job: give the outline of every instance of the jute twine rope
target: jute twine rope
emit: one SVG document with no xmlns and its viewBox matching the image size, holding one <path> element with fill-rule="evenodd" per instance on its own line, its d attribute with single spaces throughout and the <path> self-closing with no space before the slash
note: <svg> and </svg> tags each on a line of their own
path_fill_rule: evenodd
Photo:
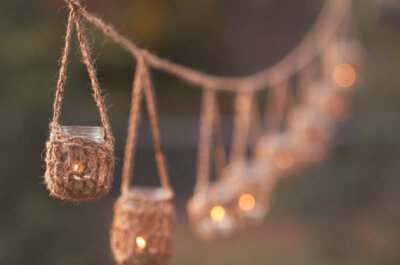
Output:
<svg viewBox="0 0 400 265">
<path fill-rule="evenodd" d="M 125 156 L 122 174 L 121 194 L 114 206 L 114 219 L 111 228 L 110 235 L 111 245 L 116 261 L 121 265 L 130 265 L 165 264 L 172 255 L 172 236 L 175 220 L 175 211 L 172 201 L 174 196 L 170 183 L 165 158 L 161 148 L 160 132 L 158 122 L 154 91 L 148 67 L 143 59 L 139 57 L 132 92 L 132 98 L 127 141 L 125 149 Z M 134 161 L 143 97 L 145 98 L 150 120 L 155 147 L 156 161 L 161 181 L 162 188 L 138 187 L 131 187 L 132 175 L 134 167 Z M 146 243 L 141 245 L 136 242 L 138 238 Z"/>
<path fill-rule="evenodd" d="M 149 66 L 155 68 L 168 72 L 193 85 L 208 89 L 233 91 L 250 90 L 256 91 L 262 89 L 278 84 L 288 79 L 302 69 L 317 57 L 330 41 L 336 31 L 350 12 L 352 0 L 329 0 L 322 10 L 316 22 L 299 45 L 278 63 L 255 74 L 245 77 L 240 78 L 236 77 L 220 77 L 206 74 L 172 62 L 161 58 L 146 50 L 141 49 L 127 38 L 119 34 L 111 25 L 107 25 L 103 20 L 91 14 L 76 0 L 64 0 L 70 5 L 74 6 L 79 13 L 88 21 L 103 31 L 104 34 L 120 45 L 132 55 L 136 58 L 142 57 Z"/>
<path fill-rule="evenodd" d="M 254 93 L 245 91 L 246 92 L 239 92 L 236 98 L 235 106 L 234 135 L 233 133 L 232 149 L 230 155 L 230 163 L 242 162 L 245 160 L 247 148 L 249 134 L 252 123 L 252 110 L 254 98 Z"/>
<path fill-rule="evenodd" d="M 65 45 L 62 56 L 58 82 L 53 108 L 54 110 L 53 119 L 50 125 L 50 136 L 46 146 L 46 165 L 45 182 L 52 195 L 63 199 L 77 201 L 96 199 L 100 198 L 108 192 L 111 186 L 113 178 L 114 162 L 114 140 L 102 96 L 95 68 L 91 57 L 85 32 L 76 5 L 69 3 L 70 10 L 67 27 L 67 32 L 65 38 Z M 90 139 L 71 135 L 63 132 L 59 122 L 62 109 L 63 98 L 67 77 L 68 58 L 71 48 L 71 41 L 74 25 L 76 28 L 83 62 L 87 68 L 91 82 L 91 86 L 96 103 L 106 135 L 106 141 L 100 143 Z"/>
<path fill-rule="evenodd" d="M 128 191 L 131 184 L 134 165 L 134 158 L 138 134 L 138 130 L 141 113 L 141 106 L 144 94 L 149 117 L 153 136 L 155 152 L 155 156 L 162 187 L 169 190 L 171 189 L 167 167 L 165 157 L 161 147 L 161 141 L 157 110 L 155 100 L 154 88 L 153 87 L 148 67 L 143 59 L 139 58 L 135 77 L 134 86 L 132 92 L 132 99 L 130 115 L 127 141 L 125 149 L 125 155 L 122 176 L 121 192 L 123 193 Z"/>
</svg>

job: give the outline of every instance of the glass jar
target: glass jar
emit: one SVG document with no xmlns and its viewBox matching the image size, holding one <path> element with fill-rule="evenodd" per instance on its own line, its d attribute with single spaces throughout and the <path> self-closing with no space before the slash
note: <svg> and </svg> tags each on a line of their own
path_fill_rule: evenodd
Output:
<svg viewBox="0 0 400 265">
<path fill-rule="evenodd" d="M 83 137 L 84 138 L 91 139 L 99 143 L 104 142 L 105 138 L 105 132 L 103 127 L 95 126 L 61 126 L 62 131 L 73 136 Z"/>
</svg>

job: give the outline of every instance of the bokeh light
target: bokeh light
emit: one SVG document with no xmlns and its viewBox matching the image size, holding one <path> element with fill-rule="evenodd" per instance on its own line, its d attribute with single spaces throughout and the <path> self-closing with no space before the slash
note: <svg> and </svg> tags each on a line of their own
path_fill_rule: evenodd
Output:
<svg viewBox="0 0 400 265">
<path fill-rule="evenodd" d="M 136 245 L 137 245 L 139 249 L 143 249 L 146 248 L 146 241 L 144 237 L 143 236 L 140 236 L 136 237 Z"/>
<path fill-rule="evenodd" d="M 333 74 L 333 78 L 335 82 L 339 87 L 346 88 L 351 87 L 355 82 L 357 78 L 357 75 L 355 70 L 354 67 L 348 64 L 343 63 L 338 65 L 334 68 Z"/>
<path fill-rule="evenodd" d="M 210 213 L 210 216 L 213 221 L 217 221 L 218 222 L 224 219 L 226 212 L 223 206 L 218 205 L 213 207 Z"/>
<path fill-rule="evenodd" d="M 253 195 L 249 194 L 244 194 L 240 196 L 239 201 L 239 206 L 242 211 L 249 211 L 253 209 L 255 205 L 255 199 Z"/>
</svg>

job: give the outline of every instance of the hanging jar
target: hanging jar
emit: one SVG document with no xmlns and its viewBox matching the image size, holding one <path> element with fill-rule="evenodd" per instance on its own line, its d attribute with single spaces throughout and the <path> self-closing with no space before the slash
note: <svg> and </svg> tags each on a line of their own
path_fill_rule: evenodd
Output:
<svg viewBox="0 0 400 265">
<path fill-rule="evenodd" d="M 272 165 L 265 161 L 253 161 L 253 162 L 230 164 L 224 171 L 223 179 L 228 181 L 230 185 L 234 188 L 236 195 L 236 201 L 235 206 L 240 225 L 244 228 L 251 226 L 261 225 L 269 211 L 272 200 L 272 193 L 277 181 L 276 169 Z"/>
<path fill-rule="evenodd" d="M 346 95 L 342 92 L 335 89 L 333 85 L 329 82 L 325 81 L 320 81 L 312 84 L 305 92 L 304 103 L 309 106 L 313 107 L 327 115 L 333 119 L 337 120 L 345 116 L 348 111 L 348 103 Z"/>
<path fill-rule="evenodd" d="M 216 95 L 214 90 L 210 89 L 203 89 L 203 93 L 200 126 L 200 141 L 199 146 L 197 175 L 195 191 L 193 197 L 187 202 L 187 211 L 190 224 L 192 231 L 201 239 L 205 241 L 218 241 L 225 240 L 236 234 L 238 227 L 235 204 L 237 199 L 231 185 L 225 180 L 220 178 L 222 169 L 225 163 L 225 154 L 223 146 L 221 142 L 216 142 L 215 151 L 222 151 L 214 153 L 220 155 L 215 157 L 218 179 L 214 182 L 210 184 L 210 169 L 212 138 L 219 138 L 214 135 L 217 130 L 220 134 L 219 128 L 220 124 Z"/>
<path fill-rule="evenodd" d="M 295 140 L 290 134 L 286 132 L 273 131 L 269 132 L 260 138 L 255 148 L 254 159 L 261 162 L 270 163 L 276 168 L 276 174 L 282 177 L 291 176 L 301 168 L 300 160 L 296 151 L 296 145 Z"/>
<path fill-rule="evenodd" d="M 175 212 L 173 202 L 174 194 L 169 182 L 169 178 L 165 158 L 161 146 L 160 134 L 158 122 L 154 91 L 151 80 L 149 71 L 143 59 L 139 57 L 132 94 L 132 100 L 127 141 L 125 149 L 125 155 L 122 174 L 121 194 L 114 206 L 114 216 L 110 234 L 111 246 L 115 259 L 119 265 L 163 265 L 169 261 L 173 252 L 172 239 L 175 221 Z M 131 187 L 131 176 L 133 172 L 134 160 L 143 94 L 145 94 L 146 103 L 150 119 L 154 142 L 156 157 L 156 162 L 161 181 L 161 187 Z"/>
<path fill-rule="evenodd" d="M 235 191 L 229 182 L 224 180 L 220 179 L 208 187 L 205 191 L 196 193 L 188 202 L 187 208 L 190 224 L 192 229 L 197 236 L 203 240 L 208 241 L 219 241 L 228 239 L 235 235 L 238 229 L 238 223 L 236 209 L 236 205 L 237 199 Z"/>
<path fill-rule="evenodd" d="M 316 109 L 309 106 L 300 106 L 293 109 L 293 111 L 289 114 L 288 123 L 288 133 L 292 135 L 298 155 L 304 162 L 315 162 L 324 158 L 330 149 L 332 139 L 334 135 L 334 124 L 331 118 Z"/>
<path fill-rule="evenodd" d="M 71 6 L 70 16 L 68 22 L 65 47 L 61 62 L 62 62 L 55 100 L 54 107 L 54 114 L 52 122 L 50 126 L 50 134 L 49 139 L 46 144 L 46 169 L 44 180 L 51 195 L 65 200 L 80 201 L 98 199 L 108 193 L 112 185 L 114 169 L 114 140 L 104 104 L 101 94 L 100 87 L 89 51 L 87 40 L 79 16 Z M 62 107 L 63 95 L 67 77 L 66 73 L 68 60 L 68 56 L 70 51 L 70 41 L 75 23 L 78 34 L 83 61 L 88 69 L 89 74 L 94 97 L 98 107 L 103 127 L 77 126 L 61 126 L 59 121 Z"/>
</svg>

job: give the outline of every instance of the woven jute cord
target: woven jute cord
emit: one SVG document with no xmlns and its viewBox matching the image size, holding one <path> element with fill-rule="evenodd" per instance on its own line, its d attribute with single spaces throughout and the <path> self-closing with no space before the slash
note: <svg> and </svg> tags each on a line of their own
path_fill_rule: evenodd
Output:
<svg viewBox="0 0 400 265">
<path fill-rule="evenodd" d="M 228 182 L 220 178 L 226 165 L 226 153 L 222 141 L 220 116 L 217 98 L 216 91 L 212 89 L 204 89 L 203 91 L 200 120 L 200 133 L 198 153 L 198 162 L 196 182 L 194 196 L 188 201 L 187 210 L 190 223 L 193 232 L 200 238 L 206 241 L 219 241 L 229 238 L 236 230 L 237 226 L 234 220 L 227 218 L 220 226 L 210 219 L 210 212 L 214 206 L 218 205 L 227 209 L 233 209 L 230 205 L 235 204 L 236 199 L 233 192 L 228 184 Z M 214 157 L 217 180 L 210 184 L 210 176 L 212 164 L 212 148 L 214 152 Z M 230 211 L 228 214 L 233 215 Z"/>
<path fill-rule="evenodd" d="M 61 60 L 61 65 L 53 109 L 54 111 L 52 122 L 50 124 L 50 134 L 49 139 L 46 144 L 46 169 L 44 181 L 52 196 L 67 200 L 80 201 L 98 199 L 105 195 L 111 187 L 113 181 L 114 163 L 114 140 L 101 93 L 100 87 L 93 61 L 91 57 L 87 39 L 79 13 L 74 5 L 69 4 L 70 9 L 65 40 L 65 45 Z M 68 57 L 71 49 L 71 42 L 74 26 L 76 28 L 82 59 L 88 71 L 91 82 L 91 86 L 97 107 L 99 109 L 101 121 L 105 130 L 106 140 L 102 142 L 69 134 L 62 131 L 60 123 L 60 117 L 62 108 L 63 96 L 67 78 Z"/>
<path fill-rule="evenodd" d="M 114 208 L 114 217 L 110 232 L 111 246 L 116 260 L 120 265 L 157 264 L 166 264 L 172 255 L 172 236 L 175 220 L 175 212 L 173 204 L 174 193 L 171 188 L 164 154 L 161 148 L 161 140 L 156 107 L 154 90 L 151 79 L 149 70 L 143 59 L 139 58 L 132 93 L 132 98 L 128 132 L 122 176 L 121 196 L 116 202 Z M 136 148 L 143 96 L 145 98 L 154 140 L 156 162 L 161 181 L 161 188 L 147 187 L 131 187 L 132 175 L 134 167 L 134 157 Z M 137 240 L 141 240 L 145 245 L 139 244 Z"/>
</svg>

